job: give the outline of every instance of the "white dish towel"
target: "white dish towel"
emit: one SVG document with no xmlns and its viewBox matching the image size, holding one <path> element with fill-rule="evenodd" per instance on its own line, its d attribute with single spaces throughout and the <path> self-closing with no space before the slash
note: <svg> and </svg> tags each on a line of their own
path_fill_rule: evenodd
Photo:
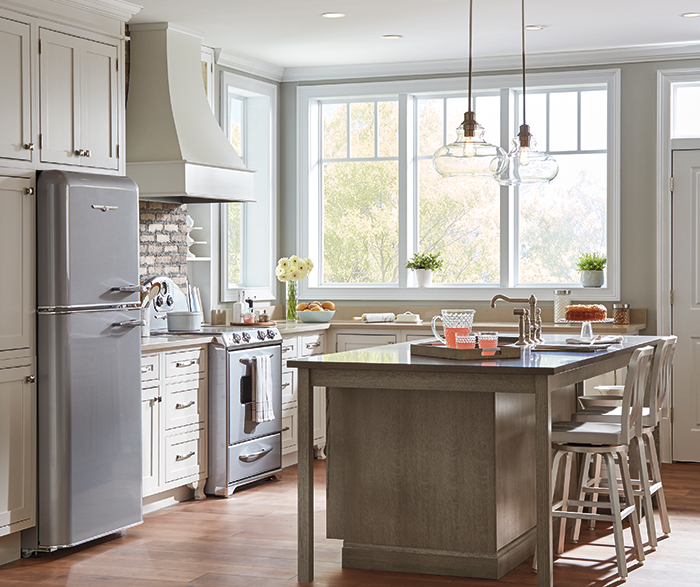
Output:
<svg viewBox="0 0 700 587">
<path fill-rule="evenodd" d="M 252 374 L 253 379 L 252 384 L 252 421 L 259 423 L 270 421 L 275 419 L 273 403 L 272 355 L 258 355 L 253 357 Z"/>
<path fill-rule="evenodd" d="M 570 338 L 566 339 L 566 344 L 577 344 L 581 345 L 598 344 L 617 344 L 623 341 L 623 336 L 610 336 L 598 335 L 592 339 L 578 338 Z"/>
</svg>

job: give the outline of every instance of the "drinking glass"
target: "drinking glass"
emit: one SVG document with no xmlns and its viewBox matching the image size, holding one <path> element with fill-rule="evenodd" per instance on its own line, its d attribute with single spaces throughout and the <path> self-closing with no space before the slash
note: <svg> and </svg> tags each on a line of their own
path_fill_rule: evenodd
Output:
<svg viewBox="0 0 700 587">
<path fill-rule="evenodd" d="M 478 340 L 479 348 L 486 349 L 494 348 L 498 346 L 498 332 L 478 332 Z M 482 355 L 486 356 L 490 356 L 495 355 L 495 351 L 491 350 L 483 350 Z"/>
<path fill-rule="evenodd" d="M 458 348 L 455 336 L 458 334 L 466 336 L 470 334 L 471 332 L 475 310 L 471 309 L 443 309 L 439 315 L 434 316 L 431 323 L 432 331 L 437 339 L 450 348 Z M 444 337 L 437 332 L 436 325 L 436 320 L 441 320 L 443 324 Z"/>
<path fill-rule="evenodd" d="M 476 336 L 473 335 L 455 334 L 456 346 L 457 349 L 474 349 L 476 344 Z"/>
</svg>

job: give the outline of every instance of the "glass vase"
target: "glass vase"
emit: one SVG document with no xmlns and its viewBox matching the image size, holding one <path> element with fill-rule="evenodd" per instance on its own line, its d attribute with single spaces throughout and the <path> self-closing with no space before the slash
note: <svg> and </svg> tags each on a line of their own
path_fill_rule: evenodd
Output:
<svg viewBox="0 0 700 587">
<path fill-rule="evenodd" d="M 298 300 L 297 299 L 297 281 L 286 281 L 286 321 L 296 324 L 298 318 L 297 311 Z"/>
</svg>

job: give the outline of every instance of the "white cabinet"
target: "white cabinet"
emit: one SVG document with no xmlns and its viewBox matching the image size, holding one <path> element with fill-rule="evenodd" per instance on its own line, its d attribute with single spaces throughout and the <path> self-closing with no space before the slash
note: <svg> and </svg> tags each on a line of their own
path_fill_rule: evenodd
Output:
<svg viewBox="0 0 700 587">
<path fill-rule="evenodd" d="M 118 47 L 46 29 L 40 27 L 40 104 L 41 162 L 107 169 L 118 169 L 117 149 L 118 135 Z"/>
<path fill-rule="evenodd" d="M 31 161 L 34 147 L 32 143 L 31 118 L 30 33 L 30 24 L 0 17 L 0 81 L 0 153 L 0 159 L 19 161 Z"/>
<path fill-rule="evenodd" d="M 23 365 L 12 367 L 2 365 L 7 361 L 0 361 L 0 537 L 35 525 L 36 482 L 35 478 L 36 460 L 35 454 L 36 422 L 36 388 L 33 365 Z"/>
<path fill-rule="evenodd" d="M 204 482 L 207 476 L 207 424 L 208 404 L 207 347 L 198 347 L 188 349 L 143 355 L 142 363 L 143 497 L 184 485 L 190 485 L 195 488 L 197 498 L 203 498 Z"/>
<path fill-rule="evenodd" d="M 370 334 L 362 333 L 358 334 L 352 333 L 341 333 L 336 335 L 336 348 L 337 352 L 356 350 L 377 346 L 397 343 L 398 339 L 398 335 L 394 333 L 388 334 Z"/>
<path fill-rule="evenodd" d="M 35 199 L 33 183 L 29 178 L 0 176 L 0 249 L 3 253 L 0 268 L 0 359 L 33 354 L 35 331 Z"/>
</svg>

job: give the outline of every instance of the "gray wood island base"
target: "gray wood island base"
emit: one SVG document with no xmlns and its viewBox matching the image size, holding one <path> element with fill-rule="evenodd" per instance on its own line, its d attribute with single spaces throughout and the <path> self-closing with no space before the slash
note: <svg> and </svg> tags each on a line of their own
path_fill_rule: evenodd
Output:
<svg viewBox="0 0 700 587">
<path fill-rule="evenodd" d="M 627 336 L 622 343 L 594 353 L 566 352 L 525 352 L 518 360 L 454 361 L 411 356 L 409 342 L 288 362 L 298 370 L 299 443 L 298 519 L 299 527 L 299 582 L 313 581 L 313 386 L 327 387 L 327 537 L 343 539 L 342 567 L 498 579 L 538 549 L 538 586 L 552 586 L 552 524 L 550 498 L 551 456 L 550 433 L 554 392 L 580 384 L 583 380 L 626 366 L 635 347 L 656 343 L 657 337 Z M 546 342 L 563 342 L 563 337 L 551 336 Z"/>
</svg>

